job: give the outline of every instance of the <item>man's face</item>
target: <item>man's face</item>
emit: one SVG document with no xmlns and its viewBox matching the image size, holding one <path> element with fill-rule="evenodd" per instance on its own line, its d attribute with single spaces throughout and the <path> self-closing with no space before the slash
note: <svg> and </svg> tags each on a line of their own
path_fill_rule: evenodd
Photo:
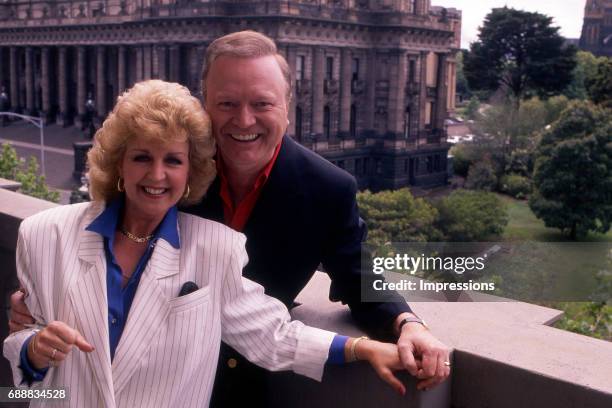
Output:
<svg viewBox="0 0 612 408">
<path fill-rule="evenodd" d="M 242 168 L 246 170 L 261 169 L 271 160 L 276 146 L 280 143 L 288 124 L 288 110 L 286 98 L 286 84 L 280 68 L 274 56 L 268 56 L 256 58 L 240 58 L 221 56 L 213 62 L 206 80 L 206 108 L 212 120 L 213 133 L 224 161 L 234 168 Z"/>
</svg>

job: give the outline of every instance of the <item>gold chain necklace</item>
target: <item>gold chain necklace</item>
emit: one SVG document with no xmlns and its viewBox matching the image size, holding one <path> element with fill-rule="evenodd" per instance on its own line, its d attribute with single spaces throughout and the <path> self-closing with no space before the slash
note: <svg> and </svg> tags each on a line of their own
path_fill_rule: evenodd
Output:
<svg viewBox="0 0 612 408">
<path fill-rule="evenodd" d="M 124 228 L 122 227 L 120 230 L 121 233 L 129 239 L 137 243 L 144 243 L 150 241 L 154 236 L 154 234 L 149 235 L 142 237 L 135 235 L 128 231 Z"/>
</svg>

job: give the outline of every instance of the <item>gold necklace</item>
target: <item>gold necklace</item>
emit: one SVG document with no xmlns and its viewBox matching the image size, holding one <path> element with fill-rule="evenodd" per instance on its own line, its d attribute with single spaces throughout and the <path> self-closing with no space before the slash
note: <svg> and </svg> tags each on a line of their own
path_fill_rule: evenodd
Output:
<svg viewBox="0 0 612 408">
<path fill-rule="evenodd" d="M 150 241 L 154 236 L 154 234 L 149 235 L 142 237 L 136 236 L 138 235 L 133 234 L 122 227 L 120 230 L 121 233 L 129 239 L 137 243 L 144 243 Z"/>
</svg>

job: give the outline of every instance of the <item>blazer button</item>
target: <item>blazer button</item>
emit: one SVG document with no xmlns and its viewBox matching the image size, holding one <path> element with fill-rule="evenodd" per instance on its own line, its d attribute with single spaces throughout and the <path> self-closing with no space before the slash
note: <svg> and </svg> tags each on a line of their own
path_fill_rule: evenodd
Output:
<svg viewBox="0 0 612 408">
<path fill-rule="evenodd" d="M 229 358 L 227 362 L 228 367 L 233 369 L 234 368 L 237 366 L 237 360 L 233 358 Z"/>
</svg>

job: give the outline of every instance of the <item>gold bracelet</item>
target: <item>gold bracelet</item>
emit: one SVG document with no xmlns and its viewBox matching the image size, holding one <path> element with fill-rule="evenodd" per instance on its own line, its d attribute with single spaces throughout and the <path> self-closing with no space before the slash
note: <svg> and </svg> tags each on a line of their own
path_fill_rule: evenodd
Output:
<svg viewBox="0 0 612 408">
<path fill-rule="evenodd" d="M 350 354 L 352 359 L 351 361 L 357 361 L 358 359 L 356 353 L 356 346 L 359 341 L 364 340 L 368 340 L 370 339 L 366 336 L 362 336 L 358 338 L 357 338 L 352 342 L 350 350 Z"/>
</svg>

